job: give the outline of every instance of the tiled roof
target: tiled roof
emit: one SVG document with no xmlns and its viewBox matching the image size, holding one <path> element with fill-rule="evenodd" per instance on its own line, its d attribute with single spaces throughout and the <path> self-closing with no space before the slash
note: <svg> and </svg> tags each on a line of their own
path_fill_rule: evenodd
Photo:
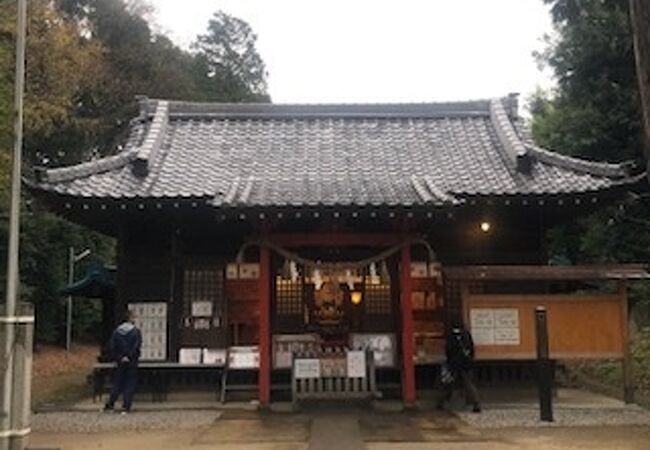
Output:
<svg viewBox="0 0 650 450">
<path fill-rule="evenodd" d="M 120 154 L 70 167 L 40 171 L 36 188 L 70 196 L 93 198 L 198 198 L 215 207 L 335 205 L 437 205 L 462 203 L 468 195 L 501 196 L 562 194 L 598 191 L 633 182 L 624 165 L 597 163 L 571 158 L 537 148 L 520 133 L 516 119 L 516 98 L 440 104 L 344 105 L 206 104 L 143 100 L 141 117 L 134 121 L 130 139 Z"/>
</svg>

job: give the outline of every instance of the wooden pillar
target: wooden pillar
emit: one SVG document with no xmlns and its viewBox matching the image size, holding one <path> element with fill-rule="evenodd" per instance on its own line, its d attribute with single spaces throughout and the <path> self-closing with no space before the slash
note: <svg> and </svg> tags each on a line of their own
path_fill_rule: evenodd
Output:
<svg viewBox="0 0 650 450">
<path fill-rule="evenodd" d="M 260 315 L 259 322 L 259 348 L 260 354 L 258 383 L 259 393 L 259 401 L 262 406 L 268 406 L 270 403 L 270 389 L 271 369 L 270 365 L 271 357 L 271 335 L 270 326 L 271 322 L 270 311 L 270 270 L 270 252 L 267 246 L 263 245 L 260 247 L 259 306 Z"/>
<path fill-rule="evenodd" d="M 623 356 L 622 360 L 623 384 L 623 397 L 625 403 L 634 403 L 634 385 L 632 371 L 632 362 L 629 338 L 629 317 L 627 293 L 627 284 L 626 280 L 619 280 L 618 285 L 618 293 L 621 310 L 621 332 L 622 352 Z"/>
<path fill-rule="evenodd" d="M 409 244 L 402 247 L 401 254 L 401 305 L 402 333 L 401 337 L 402 347 L 402 390 L 403 400 L 406 405 L 411 405 L 415 402 L 416 396 L 415 382 L 414 353 L 413 326 L 412 295 L 410 267 L 411 265 L 411 253 Z"/>
<path fill-rule="evenodd" d="M 100 358 L 101 362 L 108 361 L 112 361 L 113 359 L 111 354 L 109 342 L 114 328 L 115 317 L 114 316 L 115 294 L 111 295 L 105 292 L 101 298 L 102 308 L 102 328 L 101 337 Z"/>
</svg>

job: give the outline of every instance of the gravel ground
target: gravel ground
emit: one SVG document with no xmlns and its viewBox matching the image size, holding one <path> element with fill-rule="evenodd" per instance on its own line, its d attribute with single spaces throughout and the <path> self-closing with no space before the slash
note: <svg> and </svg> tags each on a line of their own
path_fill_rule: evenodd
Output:
<svg viewBox="0 0 650 450">
<path fill-rule="evenodd" d="M 554 422 L 543 422 L 539 420 L 539 408 L 531 408 L 484 409 L 482 413 L 460 412 L 456 414 L 469 425 L 479 428 L 492 429 L 515 427 L 569 427 L 650 425 L 650 411 L 636 406 L 630 406 L 623 408 L 599 409 L 588 409 L 562 408 L 558 407 L 554 408 Z"/>
<path fill-rule="evenodd" d="M 117 413 L 89 412 L 57 412 L 33 414 L 32 419 L 32 430 L 36 432 L 81 433 L 93 433 L 119 430 L 126 431 L 158 430 L 173 429 L 177 430 L 198 428 L 209 425 L 219 418 L 222 413 L 212 410 L 199 410 L 197 411 L 180 411 L 134 412 L 124 415 Z"/>
</svg>

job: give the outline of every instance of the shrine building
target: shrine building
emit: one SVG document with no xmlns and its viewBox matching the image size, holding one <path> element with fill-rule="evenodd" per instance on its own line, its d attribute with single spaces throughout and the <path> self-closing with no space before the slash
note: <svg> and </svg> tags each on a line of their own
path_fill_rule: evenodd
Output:
<svg viewBox="0 0 650 450">
<path fill-rule="evenodd" d="M 626 279 L 648 277 L 646 266 L 551 266 L 544 246 L 546 230 L 618 200 L 647 181 L 627 164 L 598 163 L 569 157 L 535 146 L 518 115 L 517 97 L 449 103 L 341 105 L 213 104 L 143 99 L 125 145 L 116 154 L 63 168 L 38 169 L 29 189 L 55 212 L 72 221 L 117 239 L 116 294 L 104 324 L 110 330 L 127 308 L 134 310 L 144 337 L 141 366 L 246 369 L 254 371 L 254 395 L 264 406 L 277 396 L 275 380 L 292 371 L 295 379 L 314 379 L 313 391 L 364 390 L 345 386 L 346 378 L 366 378 L 365 364 L 373 365 L 373 392 L 382 389 L 381 380 L 393 380 L 403 401 L 412 404 L 423 385 L 417 374 L 444 361 L 444 336 L 450 322 L 462 319 L 474 337 L 479 362 L 530 361 L 535 359 L 534 311 L 537 306 L 547 307 L 551 359 L 619 358 L 629 373 Z M 589 291 L 587 282 L 611 288 Z M 353 359 L 369 349 L 370 360 Z"/>
</svg>

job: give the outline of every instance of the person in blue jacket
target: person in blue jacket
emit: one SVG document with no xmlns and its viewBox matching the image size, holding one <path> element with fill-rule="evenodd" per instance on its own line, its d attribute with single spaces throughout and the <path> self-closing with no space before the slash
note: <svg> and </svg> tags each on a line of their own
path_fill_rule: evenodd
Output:
<svg viewBox="0 0 650 450">
<path fill-rule="evenodd" d="M 112 388 L 109 399 L 105 405 L 105 410 L 110 411 L 114 410 L 114 405 L 121 393 L 123 396 L 123 407 L 122 412 L 126 413 L 130 412 L 136 387 L 138 362 L 142 343 L 142 338 L 140 330 L 134 324 L 135 316 L 132 311 L 128 311 L 124 320 L 114 331 L 109 342 L 112 357 L 116 364 Z"/>
</svg>

